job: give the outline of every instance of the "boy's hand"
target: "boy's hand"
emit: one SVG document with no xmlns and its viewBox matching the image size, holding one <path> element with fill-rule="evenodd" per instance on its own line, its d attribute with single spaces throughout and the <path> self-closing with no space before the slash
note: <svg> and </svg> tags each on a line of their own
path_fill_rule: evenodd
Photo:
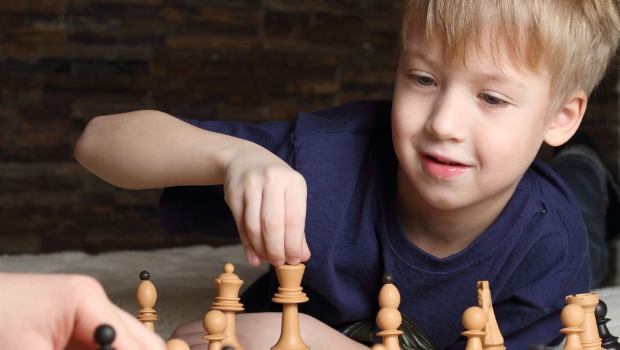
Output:
<svg viewBox="0 0 620 350">
<path fill-rule="evenodd" d="M 295 264 L 308 260 L 310 255 L 304 232 L 306 209 L 307 189 L 305 179 L 278 157 L 262 148 L 258 147 L 251 152 L 239 152 L 226 164 L 224 183 L 225 199 L 234 216 L 247 257 L 250 263 L 255 266 L 259 265 L 264 257 L 273 265 L 278 266 L 284 263 Z"/>
</svg>

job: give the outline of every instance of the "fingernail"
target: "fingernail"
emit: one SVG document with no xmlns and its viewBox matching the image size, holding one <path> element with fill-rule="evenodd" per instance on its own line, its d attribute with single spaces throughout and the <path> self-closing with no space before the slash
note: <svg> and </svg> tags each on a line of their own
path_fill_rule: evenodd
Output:
<svg viewBox="0 0 620 350">
<path fill-rule="evenodd" d="M 284 263 L 284 261 L 280 259 L 276 260 L 272 263 L 272 264 L 277 267 L 278 266 L 283 265 Z"/>
<path fill-rule="evenodd" d="M 299 264 L 301 260 L 297 257 L 293 257 L 293 258 L 288 259 L 287 263 L 291 265 L 295 265 Z"/>
<path fill-rule="evenodd" d="M 255 266 L 257 266 L 261 264 L 262 263 L 262 259 L 258 256 L 253 256 L 252 259 L 251 264 Z"/>
<path fill-rule="evenodd" d="M 251 265 L 256 266 L 260 265 L 262 261 L 261 260 L 260 256 L 255 255 L 257 254 L 248 253 L 247 256 L 248 261 Z"/>
</svg>

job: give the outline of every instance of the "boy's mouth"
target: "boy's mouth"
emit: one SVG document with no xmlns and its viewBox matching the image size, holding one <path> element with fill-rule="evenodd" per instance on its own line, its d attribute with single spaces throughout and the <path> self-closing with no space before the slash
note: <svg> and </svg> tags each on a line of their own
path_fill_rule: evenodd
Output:
<svg viewBox="0 0 620 350">
<path fill-rule="evenodd" d="M 447 165 L 460 166 L 464 166 L 464 164 L 457 162 L 452 161 L 447 159 L 442 159 L 429 155 L 427 155 L 428 158 L 433 161 L 442 164 Z"/>
<path fill-rule="evenodd" d="M 460 162 L 454 161 L 454 160 L 436 155 L 427 154 L 423 154 L 421 158 L 423 167 L 428 174 L 436 178 L 443 179 L 445 180 L 454 178 L 467 172 L 470 170 L 470 166 Z"/>
</svg>

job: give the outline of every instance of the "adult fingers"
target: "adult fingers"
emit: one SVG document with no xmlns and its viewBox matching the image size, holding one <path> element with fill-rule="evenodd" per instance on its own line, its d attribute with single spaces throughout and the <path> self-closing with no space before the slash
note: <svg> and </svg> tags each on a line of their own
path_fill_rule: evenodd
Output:
<svg viewBox="0 0 620 350">
<path fill-rule="evenodd" d="M 74 327 L 72 338 L 78 342 L 90 346 L 95 346 L 94 335 L 95 329 L 102 324 L 107 324 L 113 327 L 116 335 L 114 346 L 120 349 L 166 349 L 162 339 L 154 333 L 149 330 L 133 317 L 109 301 L 102 288 L 96 280 L 89 278 L 84 278 L 71 288 L 78 288 L 78 295 L 74 296 L 77 303 L 75 310 Z"/>
</svg>

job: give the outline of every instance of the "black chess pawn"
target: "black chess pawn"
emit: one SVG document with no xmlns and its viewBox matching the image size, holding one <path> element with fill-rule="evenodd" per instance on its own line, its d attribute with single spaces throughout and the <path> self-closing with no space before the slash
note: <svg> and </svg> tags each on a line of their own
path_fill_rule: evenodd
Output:
<svg viewBox="0 0 620 350">
<path fill-rule="evenodd" d="M 598 329 L 599 335 L 602 340 L 602 347 L 608 350 L 620 350 L 620 345 L 618 342 L 618 337 L 614 336 L 610 333 L 606 324 L 611 320 L 606 318 L 607 312 L 607 305 L 600 299 L 598 304 L 595 308 L 594 312 Z"/>
<path fill-rule="evenodd" d="M 104 324 L 97 327 L 94 334 L 94 339 L 100 346 L 99 350 L 116 350 L 111 346 L 116 336 L 114 328 L 106 324 Z"/>
</svg>

